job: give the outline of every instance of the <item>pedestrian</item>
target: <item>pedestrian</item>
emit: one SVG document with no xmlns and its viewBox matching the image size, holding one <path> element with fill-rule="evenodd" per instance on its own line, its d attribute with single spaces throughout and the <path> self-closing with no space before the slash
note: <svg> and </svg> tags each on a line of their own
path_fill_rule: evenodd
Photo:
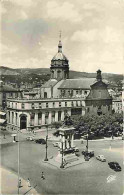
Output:
<svg viewBox="0 0 124 195">
<path fill-rule="evenodd" d="M 18 187 L 21 188 L 22 187 L 21 180 L 20 178 L 18 182 Z"/>
<path fill-rule="evenodd" d="M 42 171 L 41 177 L 44 181 L 45 178 L 44 173 Z"/>
<path fill-rule="evenodd" d="M 6 139 L 5 134 L 4 135 L 4 139 Z"/>
<path fill-rule="evenodd" d="M 28 187 L 31 187 L 30 181 L 28 177 L 27 181 L 28 183 Z"/>
</svg>

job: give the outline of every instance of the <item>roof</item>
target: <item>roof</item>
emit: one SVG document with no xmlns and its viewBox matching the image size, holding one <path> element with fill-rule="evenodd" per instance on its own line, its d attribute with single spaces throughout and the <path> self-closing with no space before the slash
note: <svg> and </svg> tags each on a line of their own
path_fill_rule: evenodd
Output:
<svg viewBox="0 0 124 195">
<path fill-rule="evenodd" d="M 49 80 L 44 84 L 40 87 L 42 88 L 50 88 L 54 86 L 58 81 L 55 79 L 51 79 Z"/>
<path fill-rule="evenodd" d="M 0 86 L 0 91 L 10 92 L 14 92 L 17 91 L 15 92 L 20 91 L 19 89 L 15 88 L 10 85 L 2 85 L 4 86 Z"/>
<path fill-rule="evenodd" d="M 103 82 L 101 81 L 99 81 L 97 82 L 91 86 L 91 90 L 89 94 L 86 98 L 86 100 L 103 100 L 108 99 L 112 100 L 112 98 L 109 93 L 107 89 L 107 85 Z"/>
<path fill-rule="evenodd" d="M 61 52 L 60 52 L 56 53 L 56 55 L 51 59 L 54 60 L 64 60 L 68 61 L 67 57 Z"/>
<path fill-rule="evenodd" d="M 68 79 L 62 81 L 64 82 L 60 85 L 59 89 L 90 89 L 90 86 L 97 80 L 94 78 L 83 78 L 79 79 Z"/>
</svg>

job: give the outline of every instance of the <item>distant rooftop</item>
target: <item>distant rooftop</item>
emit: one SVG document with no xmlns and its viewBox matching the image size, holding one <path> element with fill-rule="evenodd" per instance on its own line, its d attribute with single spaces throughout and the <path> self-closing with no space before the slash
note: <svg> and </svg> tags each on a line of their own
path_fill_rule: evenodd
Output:
<svg viewBox="0 0 124 195">
<path fill-rule="evenodd" d="M 96 78 L 82 78 L 80 79 L 67 79 L 62 81 L 64 82 L 60 85 L 59 89 L 90 89 L 90 87 L 94 82 L 95 84 Z"/>
</svg>

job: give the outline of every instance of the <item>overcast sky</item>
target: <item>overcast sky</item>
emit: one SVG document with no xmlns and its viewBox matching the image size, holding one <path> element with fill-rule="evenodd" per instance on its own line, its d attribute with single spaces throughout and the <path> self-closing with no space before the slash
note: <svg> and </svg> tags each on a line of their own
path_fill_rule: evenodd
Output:
<svg viewBox="0 0 124 195">
<path fill-rule="evenodd" d="M 59 31 L 62 30 L 62 38 L 63 52 L 69 60 L 70 69 L 78 71 L 95 72 L 99 67 L 104 72 L 120 73 L 124 72 L 123 58 L 124 34 L 124 0 L 0 0 L 2 12 L 1 23 L 2 27 L 1 34 L 1 46 L 2 52 L 1 65 L 13 68 L 49 68 L 52 57 L 56 55 L 59 37 Z"/>
</svg>

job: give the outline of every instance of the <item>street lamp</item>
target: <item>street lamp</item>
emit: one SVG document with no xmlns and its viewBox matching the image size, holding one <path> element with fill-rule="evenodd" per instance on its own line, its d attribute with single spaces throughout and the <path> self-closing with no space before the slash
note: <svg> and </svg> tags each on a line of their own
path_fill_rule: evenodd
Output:
<svg viewBox="0 0 124 195">
<path fill-rule="evenodd" d="M 46 142 L 46 156 L 44 160 L 44 161 L 48 161 L 47 153 L 48 143 L 47 145 L 48 137 L 48 126 L 47 124 L 47 129 Z"/>
<path fill-rule="evenodd" d="M 17 129 L 18 133 L 18 193 L 19 195 L 20 182 L 20 146 L 19 133 L 19 129 Z"/>
<path fill-rule="evenodd" d="M 88 161 L 89 161 L 88 154 L 88 139 L 89 131 L 88 129 L 87 136 L 87 140 L 86 151 L 85 160 Z"/>
<path fill-rule="evenodd" d="M 63 148 L 63 141 L 61 142 L 62 144 L 62 159 L 61 163 L 60 168 L 64 168 L 64 162 L 63 157 L 64 153 Z"/>
</svg>

